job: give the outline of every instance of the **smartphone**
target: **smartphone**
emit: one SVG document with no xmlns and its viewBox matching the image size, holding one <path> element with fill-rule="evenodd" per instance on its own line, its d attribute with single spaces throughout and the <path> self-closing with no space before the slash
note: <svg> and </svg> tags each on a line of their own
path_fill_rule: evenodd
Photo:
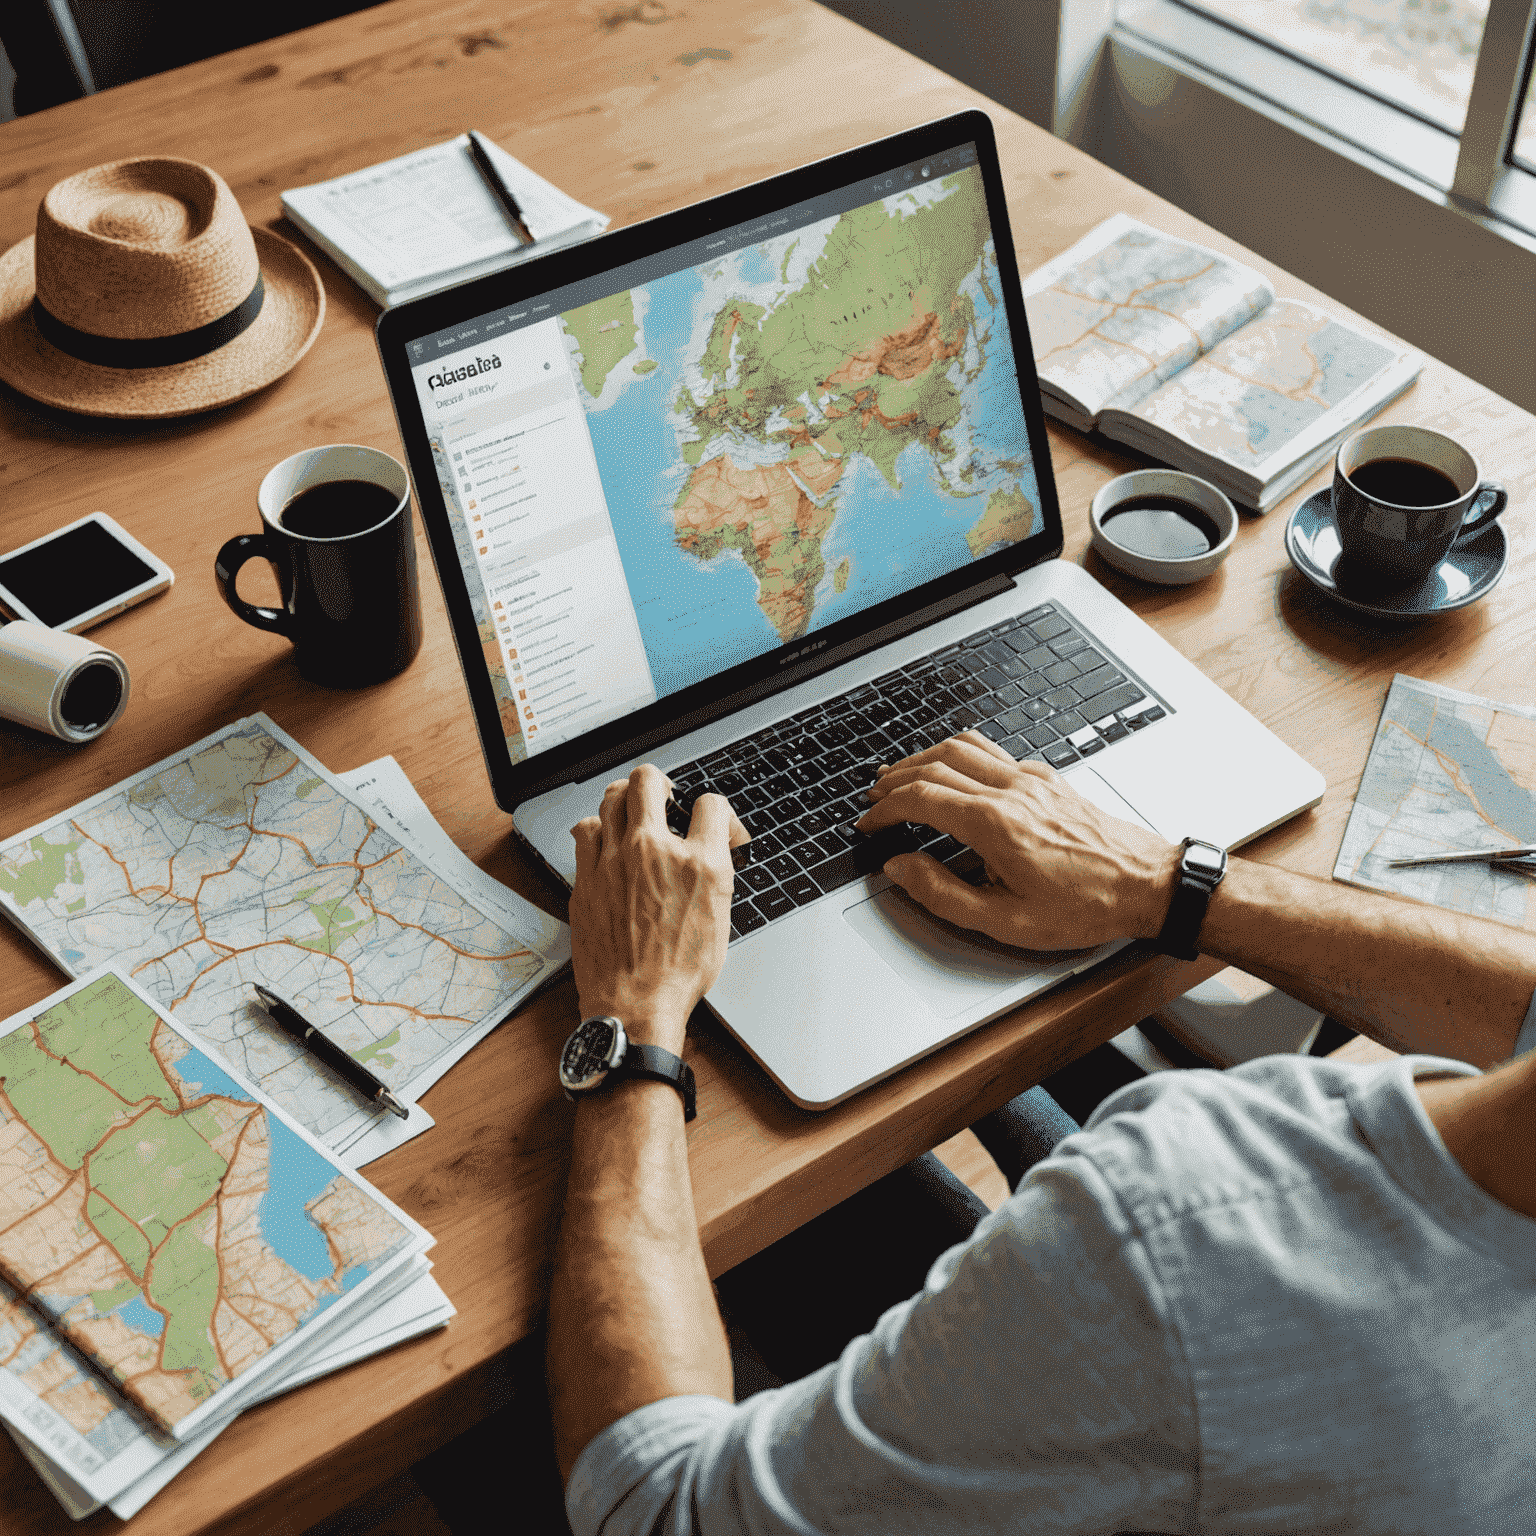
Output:
<svg viewBox="0 0 1536 1536">
<path fill-rule="evenodd" d="M 68 632 L 80 632 L 170 587 L 174 580 L 174 572 L 104 513 L 96 512 L 0 557 L 0 603 L 13 618 Z"/>
</svg>

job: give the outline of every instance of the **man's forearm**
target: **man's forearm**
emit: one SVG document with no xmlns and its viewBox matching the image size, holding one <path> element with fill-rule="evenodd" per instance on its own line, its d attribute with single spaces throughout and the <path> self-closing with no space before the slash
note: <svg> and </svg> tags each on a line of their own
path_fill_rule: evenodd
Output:
<svg viewBox="0 0 1536 1536">
<path fill-rule="evenodd" d="M 582 1101 L 577 1108 L 567 1189 L 550 1302 L 548 1368 L 557 1457 L 564 1478 L 592 1436 L 634 1409 L 668 1396 L 700 1393 L 732 1399 L 732 1373 L 726 1340 L 698 1240 L 681 1106 L 676 1091 L 663 1083 L 632 1082 Z"/>
<path fill-rule="evenodd" d="M 1392 898 L 1233 858 L 1208 910 L 1200 941 L 1202 951 L 1235 965 L 1396 1050 L 1441 1054 L 1485 1067 L 1509 1055 L 1536 984 L 1536 939 L 1504 924 Z"/>
</svg>

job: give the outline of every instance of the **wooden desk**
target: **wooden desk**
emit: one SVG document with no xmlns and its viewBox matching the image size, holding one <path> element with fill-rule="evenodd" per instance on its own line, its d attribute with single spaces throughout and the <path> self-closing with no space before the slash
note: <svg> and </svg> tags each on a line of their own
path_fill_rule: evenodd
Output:
<svg viewBox="0 0 1536 1536">
<path fill-rule="evenodd" d="M 692 0 L 687 4 L 399 0 L 395 3 L 0 127 L 0 247 L 31 233 L 38 199 L 57 178 L 124 154 L 169 153 L 209 162 L 229 180 L 251 220 L 283 230 L 277 193 L 480 127 L 581 199 L 626 223 L 985 100 L 807 0 Z M 301 681 L 283 644 L 237 622 L 217 596 L 210 565 L 223 539 L 255 528 L 254 488 L 267 467 L 301 447 L 344 440 L 400 452 L 372 342 L 373 305 L 318 255 L 330 302 L 323 336 L 295 372 L 252 400 L 202 419 L 139 427 L 71 418 L 0 390 L 0 548 L 101 507 L 177 567 L 174 591 L 99 631 L 130 662 L 135 686 L 127 716 L 99 743 L 76 750 L 0 724 L 0 837 L 71 805 L 241 714 L 263 707 L 334 770 L 393 751 L 451 835 L 485 868 L 537 901 L 561 901 L 519 857 L 490 795 L 435 582 L 427 578 L 427 646 L 406 675 L 364 693 L 329 693 Z M 505 1358 L 543 1309 L 569 1115 L 553 1084 L 557 1049 L 575 1014 L 567 983 L 492 1036 L 426 1096 L 438 1128 L 368 1169 L 369 1177 L 438 1235 L 438 1275 L 461 1312 L 450 1328 L 247 1414 L 136 1519 L 140 1532 L 298 1532 L 482 1418 L 506 1389 Z M 1286 508 L 1245 524 L 1222 572 L 1192 590 L 1154 590 L 1117 577 L 1086 552 L 1090 495 L 1131 462 L 1055 427 L 1050 436 L 1072 558 L 1085 565 L 1327 775 L 1324 805 L 1251 847 L 1252 855 L 1327 876 L 1390 673 L 1399 669 L 1498 697 L 1528 698 L 1536 638 L 1536 588 L 1525 516 L 1536 480 L 1536 419 L 1436 363 L 1388 416 L 1456 431 L 1511 488 L 1513 564 L 1501 587 L 1480 605 L 1418 629 L 1367 625 L 1329 607 L 1289 570 L 1280 539 Z M 824 1116 L 791 1107 L 719 1030 L 701 1030 L 691 1045 L 703 1109 L 689 1136 L 699 1218 L 712 1271 L 721 1271 L 1214 971 L 1127 954 Z M 994 107 L 1021 268 L 1029 271 L 1117 208 L 1256 261 L 1286 294 L 1321 296 L 1025 121 Z M 0 1438 L 0 1534 L 65 1531 L 69 1522 Z M 13 930 L 0 930 L 0 1017 L 31 1005 L 62 980 Z"/>
</svg>

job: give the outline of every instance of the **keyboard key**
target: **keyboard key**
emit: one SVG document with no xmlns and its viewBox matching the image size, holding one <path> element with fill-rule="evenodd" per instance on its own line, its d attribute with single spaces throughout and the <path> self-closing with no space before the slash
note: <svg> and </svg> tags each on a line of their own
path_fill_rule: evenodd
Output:
<svg viewBox="0 0 1536 1536">
<path fill-rule="evenodd" d="M 1083 674 L 1078 682 L 1079 690 L 1086 697 L 1101 692 L 1117 683 L 1124 681 L 1124 674 L 1112 666 L 1106 664 Z"/>
<path fill-rule="evenodd" d="M 978 724 L 983 718 L 982 714 L 968 705 L 952 712 L 946 718 L 950 734 L 958 734 Z"/>
<path fill-rule="evenodd" d="M 805 807 L 797 795 L 786 795 L 774 804 L 767 813 L 773 817 L 776 825 L 781 825 L 791 820 L 798 820 L 805 811 Z"/>
<path fill-rule="evenodd" d="M 1016 734 L 1008 737 L 1000 745 L 1013 757 L 1020 760 L 1031 755 L 1036 751 L 1024 736 Z"/>
<path fill-rule="evenodd" d="M 1056 662 L 1058 658 L 1048 645 L 1038 645 L 1022 653 L 1020 658 L 1023 664 L 1032 671 L 1037 671 Z"/>
<path fill-rule="evenodd" d="M 742 900 L 733 905 L 731 912 L 731 928 L 739 936 L 743 936 L 766 925 L 767 919 L 755 908 L 750 900 Z"/>
<path fill-rule="evenodd" d="M 1007 711 L 998 717 L 997 724 L 1004 727 L 1005 735 L 1015 733 L 1024 729 L 1034 719 L 1038 717 L 1031 714 L 1027 708 L 1020 706 Z"/>
<path fill-rule="evenodd" d="M 764 862 L 770 857 L 784 850 L 784 846 L 776 832 L 766 831 L 753 837 L 747 847 L 752 851 L 751 856 L 754 862 Z"/>
<path fill-rule="evenodd" d="M 811 810 L 798 821 L 797 826 L 802 835 L 808 838 L 817 837 L 830 830 L 834 821 L 823 811 Z M 831 803 L 829 798 L 826 803 L 829 807 Z"/>
<path fill-rule="evenodd" d="M 1140 701 L 1145 695 L 1139 686 L 1133 683 L 1125 683 L 1085 699 L 1077 708 L 1084 717 L 1096 723 L 1105 717 Z"/>
<path fill-rule="evenodd" d="M 1014 622 L 1021 625 L 1030 625 L 1042 618 L 1052 614 L 1055 610 L 1047 603 L 1017 618 Z"/>
<path fill-rule="evenodd" d="M 921 845 L 906 824 L 902 823 L 865 837 L 850 850 L 858 872 L 866 874 L 879 872 L 890 858 L 905 853 L 918 851 Z"/>
<path fill-rule="evenodd" d="M 817 883 L 807 874 L 800 874 L 785 882 L 783 889 L 793 901 L 796 906 L 802 906 L 819 898 L 822 892 Z"/>
<path fill-rule="evenodd" d="M 993 664 L 1000 666 L 1014 664 L 1014 653 L 1000 640 L 994 640 L 982 647 L 983 652 Z"/>
<path fill-rule="evenodd" d="M 1019 733 L 1034 748 L 1044 749 L 1057 740 L 1057 736 L 1048 723 L 1037 723 L 1029 726 Z"/>
<path fill-rule="evenodd" d="M 833 829 L 814 839 L 815 844 L 822 852 L 824 859 L 834 858 L 840 856 L 847 845 L 835 829 Z"/>
<path fill-rule="evenodd" d="M 1023 691 L 1012 683 L 997 690 L 993 697 L 1000 706 L 1009 707 L 1017 705 L 1024 699 L 1025 695 Z"/>
<path fill-rule="evenodd" d="M 755 899 L 755 905 L 769 921 L 777 920 L 795 909 L 797 902 L 782 889 L 777 888 L 763 893 Z"/>
<path fill-rule="evenodd" d="M 951 836 L 943 836 L 938 843 L 928 845 L 924 851 L 928 852 L 931 856 L 943 862 L 956 855 L 964 849 L 964 845 Z"/>
<path fill-rule="evenodd" d="M 1076 633 L 1060 637 L 1051 642 L 1051 648 L 1058 657 L 1064 658 L 1077 656 L 1088 647 L 1088 641 Z M 1097 658 L 1095 664 L 1103 658 Z"/>
<path fill-rule="evenodd" d="M 996 667 L 988 667 L 974 679 L 988 691 L 993 692 L 1008 685 L 1010 679 Z"/>
<path fill-rule="evenodd" d="M 976 728 L 979 732 L 994 742 L 1001 743 L 1011 732 L 996 720 L 990 720 L 982 723 Z"/>
<path fill-rule="evenodd" d="M 966 677 L 953 685 L 952 690 L 957 697 L 963 701 L 970 701 L 979 697 L 988 691 L 978 678 Z"/>
<path fill-rule="evenodd" d="M 807 840 L 798 844 L 790 850 L 788 857 L 796 861 L 797 869 L 802 870 L 811 868 L 823 861 L 824 856 L 814 842 Z M 787 885 L 787 877 L 781 876 L 781 880 Z"/>
<path fill-rule="evenodd" d="M 1117 719 L 1112 719 L 1100 727 L 1100 733 L 1105 741 L 1110 743 L 1125 739 L 1130 733 L 1129 728 L 1123 723 Z"/>
<path fill-rule="evenodd" d="M 1166 711 L 1159 706 L 1155 706 L 1143 712 L 1140 717 L 1144 723 L 1152 723 L 1165 717 Z"/>
<path fill-rule="evenodd" d="M 1043 758 L 1054 767 L 1060 768 L 1078 759 L 1077 754 L 1071 746 L 1062 740 L 1041 749 Z"/>
<path fill-rule="evenodd" d="M 1045 699 L 1054 709 L 1063 710 L 1075 707 L 1078 703 L 1081 696 L 1069 685 L 1065 685 L 1049 692 L 1044 695 Z"/>
<path fill-rule="evenodd" d="M 835 797 L 826 789 L 825 785 L 817 785 L 800 791 L 798 797 L 807 811 L 813 812 Z"/>
<path fill-rule="evenodd" d="M 1071 628 L 1070 624 L 1058 616 L 1052 615 L 1028 626 L 1039 640 L 1046 641 L 1068 632 Z"/>
<path fill-rule="evenodd" d="M 1053 663 L 1043 668 L 1043 674 L 1054 686 L 1070 682 L 1079 675 L 1079 669 L 1072 660 L 1061 660 Z"/>
<path fill-rule="evenodd" d="M 778 880 L 782 881 L 792 877 L 803 867 L 799 861 L 789 853 L 783 853 L 766 860 L 766 866 Z"/>
<path fill-rule="evenodd" d="M 1099 738 L 1095 734 L 1095 738 L 1078 748 L 1080 755 L 1084 757 L 1090 756 L 1095 752 L 1103 750 L 1107 744 L 1104 740 Z"/>
<path fill-rule="evenodd" d="M 739 881 L 744 883 L 751 891 L 760 892 L 773 887 L 776 882 L 772 873 L 761 864 L 750 864 L 739 871 Z"/>
<path fill-rule="evenodd" d="M 1019 708 L 1029 720 L 1036 721 L 1046 719 L 1056 712 L 1051 705 L 1042 698 L 1032 698 L 1024 702 Z"/>
</svg>

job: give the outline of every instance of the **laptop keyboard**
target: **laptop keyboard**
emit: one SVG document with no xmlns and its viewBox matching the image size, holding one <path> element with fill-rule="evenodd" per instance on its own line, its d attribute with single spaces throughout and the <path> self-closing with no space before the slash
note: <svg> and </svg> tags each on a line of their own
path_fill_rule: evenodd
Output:
<svg viewBox="0 0 1536 1536">
<path fill-rule="evenodd" d="M 1163 719 L 1167 713 L 1089 632 L 1052 603 L 966 638 L 699 759 L 673 768 L 674 798 L 668 814 L 673 830 L 685 834 L 694 799 L 709 791 L 727 796 L 753 840 L 734 851 L 737 874 L 731 917 L 732 942 L 874 871 L 896 854 L 924 849 L 967 879 L 980 879 L 980 859 L 973 851 L 931 828 L 907 823 L 867 837 L 854 826 L 871 804 L 865 797 L 879 764 L 895 762 L 968 729 L 978 729 L 1018 760 L 1042 760 L 1061 770 Z"/>
</svg>

